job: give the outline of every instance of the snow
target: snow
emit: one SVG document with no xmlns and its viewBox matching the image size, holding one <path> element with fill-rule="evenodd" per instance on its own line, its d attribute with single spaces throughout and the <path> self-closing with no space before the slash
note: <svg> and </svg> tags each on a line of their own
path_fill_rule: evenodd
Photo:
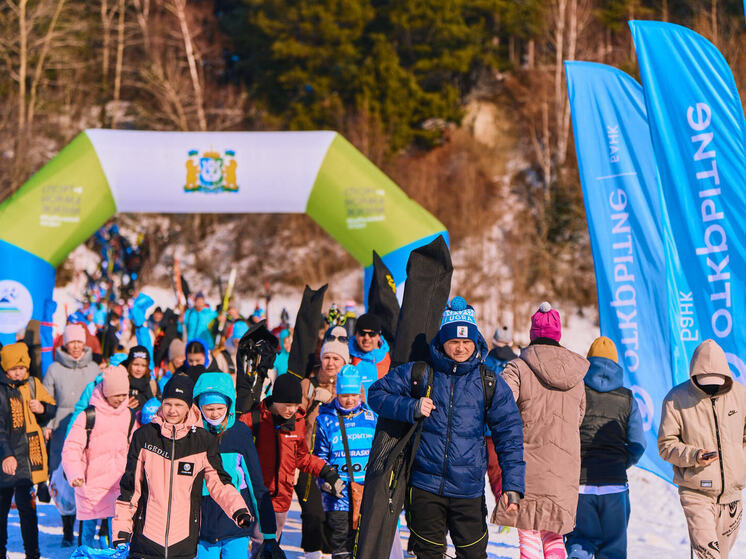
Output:
<svg viewBox="0 0 746 559">
<path fill-rule="evenodd" d="M 631 516 L 628 532 L 628 558 L 633 559 L 652 557 L 659 559 L 680 559 L 689 556 L 689 546 L 685 520 L 679 504 L 676 488 L 658 477 L 634 466 L 630 471 Z M 59 548 L 62 535 L 61 520 L 54 506 L 40 503 L 38 507 L 41 551 L 43 559 L 68 559 L 73 550 Z M 498 526 L 490 525 L 488 555 L 490 559 L 515 559 L 519 558 L 517 530 L 512 529 L 506 534 L 498 534 Z M 294 498 L 281 546 L 289 559 L 303 557 L 300 545 L 301 527 L 299 506 Z M 20 559 L 24 557 L 17 513 L 14 508 L 9 519 L 9 530 L 8 559 Z M 746 530 L 742 529 L 729 557 L 733 559 L 746 559 Z M 409 534 L 402 518 L 402 544 L 405 550 Z M 487 501 L 490 514 L 494 506 L 494 500 L 487 486 Z M 454 557 L 452 547 L 447 555 Z"/>
</svg>

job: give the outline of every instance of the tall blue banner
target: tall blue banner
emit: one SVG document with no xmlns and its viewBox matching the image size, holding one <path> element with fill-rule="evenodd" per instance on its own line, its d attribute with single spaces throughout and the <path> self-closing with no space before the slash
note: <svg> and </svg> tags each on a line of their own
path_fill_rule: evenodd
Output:
<svg viewBox="0 0 746 559">
<path fill-rule="evenodd" d="M 669 313 L 675 326 L 674 347 L 676 378 L 681 381 L 688 379 L 688 362 L 697 345 L 707 338 L 714 339 L 725 351 L 735 378 L 746 382 L 746 366 L 743 353 L 746 340 L 746 323 L 741 316 L 746 305 L 746 219 L 746 148 L 742 105 L 731 71 L 721 54 L 710 42 L 687 28 L 663 22 L 631 21 L 631 27 L 644 89 L 652 141 L 669 219 L 664 236 L 671 241 L 667 252 L 668 286 L 675 290 L 669 298 Z"/>
<path fill-rule="evenodd" d="M 616 344 L 625 375 L 625 384 L 631 388 L 643 417 L 647 449 L 639 465 L 671 481 L 672 467 L 660 458 L 657 451 L 657 439 L 661 402 L 674 383 L 671 374 L 665 286 L 665 263 L 660 224 L 662 220 L 657 173 L 650 137 L 642 88 L 634 79 L 617 69 L 599 64 L 583 62 L 565 62 L 578 164 L 595 266 L 601 332 Z"/>
</svg>

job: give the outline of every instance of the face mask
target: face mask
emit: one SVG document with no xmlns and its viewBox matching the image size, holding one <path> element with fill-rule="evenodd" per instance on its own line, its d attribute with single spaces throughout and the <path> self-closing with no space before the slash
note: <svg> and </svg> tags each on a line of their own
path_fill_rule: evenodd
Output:
<svg viewBox="0 0 746 559">
<path fill-rule="evenodd" d="M 227 416 L 227 411 L 219 418 L 214 420 L 206 418 L 203 414 L 203 416 L 204 420 L 209 424 L 213 426 L 219 426 Z"/>
</svg>

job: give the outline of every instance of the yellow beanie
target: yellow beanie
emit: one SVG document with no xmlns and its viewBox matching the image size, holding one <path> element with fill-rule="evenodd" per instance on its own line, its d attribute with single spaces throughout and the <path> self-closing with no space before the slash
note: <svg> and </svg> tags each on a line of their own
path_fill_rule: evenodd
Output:
<svg viewBox="0 0 746 559">
<path fill-rule="evenodd" d="M 618 364 L 618 354 L 617 349 L 612 340 L 605 336 L 601 336 L 592 343 L 588 352 L 587 357 L 601 357 L 608 358 Z"/>
<path fill-rule="evenodd" d="M 27 345 L 22 342 L 18 342 L 3 347 L 0 351 L 0 363 L 4 371 L 7 371 L 16 367 L 24 367 L 28 369 L 31 362 Z"/>
</svg>

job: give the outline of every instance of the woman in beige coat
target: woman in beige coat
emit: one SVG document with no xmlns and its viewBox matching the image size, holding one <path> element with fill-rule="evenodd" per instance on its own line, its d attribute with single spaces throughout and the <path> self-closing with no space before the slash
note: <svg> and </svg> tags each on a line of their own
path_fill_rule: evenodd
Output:
<svg viewBox="0 0 746 559">
<path fill-rule="evenodd" d="M 508 513 L 499 502 L 493 514 L 491 522 L 518 528 L 522 559 L 563 559 L 567 558 L 562 535 L 573 531 L 577 506 L 580 469 L 580 443 L 579 430 L 585 412 L 585 390 L 583 380 L 590 365 L 585 358 L 559 345 L 561 337 L 561 321 L 559 313 L 545 302 L 533 316 L 530 334 L 531 345 L 522 352 L 521 357 L 508 363 L 502 374 L 512 391 L 522 417 L 524 437 L 524 453 L 526 464 L 526 493 L 518 512 Z"/>
</svg>

